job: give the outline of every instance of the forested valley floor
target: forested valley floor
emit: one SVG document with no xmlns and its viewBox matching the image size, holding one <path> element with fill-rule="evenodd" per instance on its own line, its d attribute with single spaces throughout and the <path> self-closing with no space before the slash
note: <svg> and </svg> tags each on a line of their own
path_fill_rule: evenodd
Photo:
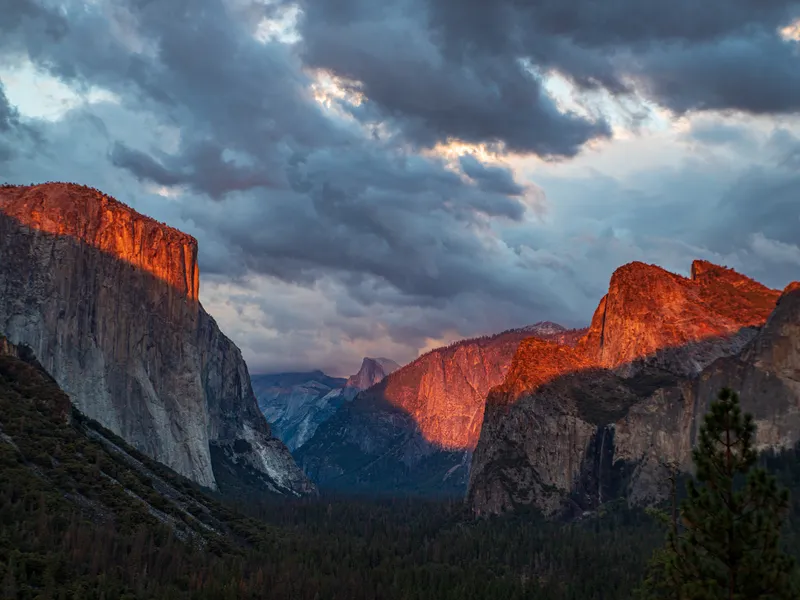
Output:
<svg viewBox="0 0 800 600">
<path fill-rule="evenodd" d="M 266 599 L 285 600 L 503 599 L 602 600 L 627 599 L 641 580 L 653 549 L 664 543 L 664 530 L 642 511 L 611 505 L 577 523 L 548 523 L 532 514 L 474 520 L 459 500 L 322 498 L 229 505 L 125 445 L 122 441 L 73 410 L 55 383 L 32 362 L 2 355 L 0 367 L 0 598 L 15 599 Z M 800 463 L 797 450 L 765 459 L 770 470 L 792 491 L 792 507 L 785 537 L 787 549 L 800 550 Z"/>
</svg>

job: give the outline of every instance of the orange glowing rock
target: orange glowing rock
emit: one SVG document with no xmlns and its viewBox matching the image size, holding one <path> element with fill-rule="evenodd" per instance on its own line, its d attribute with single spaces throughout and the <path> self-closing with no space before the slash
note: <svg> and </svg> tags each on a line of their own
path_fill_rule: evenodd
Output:
<svg viewBox="0 0 800 600">
<path fill-rule="evenodd" d="M 72 237 L 167 282 L 191 300 L 198 301 L 199 271 L 197 264 L 198 243 L 193 237 L 138 213 L 120 202 L 91 188 L 69 183 L 48 183 L 34 186 L 0 186 L 0 212 L 34 231 Z"/>
<path fill-rule="evenodd" d="M 590 328 L 573 348 L 531 339 L 520 344 L 506 380 L 488 396 L 491 405 L 506 405 L 562 375 L 592 368 L 618 369 L 668 349 L 679 349 L 691 344 L 718 340 L 722 343 L 744 329 L 764 325 L 782 292 L 767 287 L 730 269 L 697 259 L 692 265 L 690 279 L 671 273 L 657 266 L 634 261 L 619 268 L 612 275 L 608 292 L 601 300 L 593 316 Z M 689 368 L 699 368 L 725 350 L 716 353 L 712 347 L 703 356 L 691 357 Z"/>
<path fill-rule="evenodd" d="M 599 366 L 612 368 L 670 347 L 676 347 L 712 337 L 730 335 L 745 327 L 761 326 L 774 308 L 780 293 L 731 270 L 698 259 L 692 263 L 691 278 L 682 277 L 655 266 L 637 262 L 630 263 L 617 269 L 612 276 L 607 294 L 596 311 L 588 335 L 579 343 Z"/>
</svg>

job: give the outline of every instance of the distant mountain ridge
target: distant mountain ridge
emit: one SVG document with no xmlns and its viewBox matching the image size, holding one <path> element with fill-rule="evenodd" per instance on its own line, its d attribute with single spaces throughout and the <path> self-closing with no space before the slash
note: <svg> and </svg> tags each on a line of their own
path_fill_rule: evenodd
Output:
<svg viewBox="0 0 800 600">
<path fill-rule="evenodd" d="M 52 183 L 37 186 L 0 186 L 0 330 L 13 344 L 26 344 L 82 413 L 93 419 L 147 455 L 206 487 L 220 489 L 245 481 L 259 489 L 280 494 L 300 495 L 314 492 L 314 487 L 298 468 L 285 446 L 271 435 L 268 424 L 259 411 L 241 352 L 220 330 L 198 301 L 197 243 L 194 238 L 144 216 L 97 190 L 72 184 Z"/>
<path fill-rule="evenodd" d="M 519 342 L 539 332 L 543 337 L 567 344 L 574 343 L 585 330 L 568 330 L 551 323 L 543 323 L 494 335 L 456 341 L 447 346 L 429 351 L 386 377 L 383 381 L 360 393 L 318 428 L 314 436 L 295 453 L 298 462 L 308 475 L 322 486 L 339 490 L 369 493 L 412 493 L 459 495 L 465 492 L 470 457 L 480 431 L 486 395 L 490 388 L 503 381 Z"/>
<path fill-rule="evenodd" d="M 254 375 L 252 381 L 261 411 L 272 425 L 274 433 L 294 452 L 311 438 L 318 427 L 333 415 L 342 404 L 353 399 L 357 393 L 377 383 L 400 366 L 388 358 L 373 358 L 365 357 L 358 372 L 347 379 L 331 377 L 318 370 L 305 373 L 284 373 L 269 375 Z"/>
</svg>

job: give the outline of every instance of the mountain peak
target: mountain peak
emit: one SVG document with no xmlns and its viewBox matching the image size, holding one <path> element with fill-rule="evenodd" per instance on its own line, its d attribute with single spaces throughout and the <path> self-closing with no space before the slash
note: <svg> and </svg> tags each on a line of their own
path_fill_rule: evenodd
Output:
<svg viewBox="0 0 800 600">
<path fill-rule="evenodd" d="M 0 295 L 0 330 L 13 344 L 28 346 L 82 414 L 97 421 L 151 457 L 204 486 L 224 492 L 245 487 L 296 495 L 314 491 L 283 445 L 271 436 L 268 424 L 259 411 L 241 351 L 222 332 L 198 301 L 197 242 L 193 237 L 144 216 L 96 189 L 67 183 L 52 183 L 30 186 L 0 186 L 0 289 L 14 292 Z"/>
<path fill-rule="evenodd" d="M 379 382 L 391 373 L 400 368 L 400 365 L 391 359 L 379 357 L 378 358 L 364 357 L 362 363 L 360 370 L 354 375 L 350 377 L 344 387 L 353 388 L 360 390 L 364 390 Z"/>
</svg>

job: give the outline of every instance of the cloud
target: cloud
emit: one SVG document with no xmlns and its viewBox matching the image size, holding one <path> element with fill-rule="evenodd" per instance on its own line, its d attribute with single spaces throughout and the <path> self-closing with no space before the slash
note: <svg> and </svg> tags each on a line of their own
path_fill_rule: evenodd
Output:
<svg viewBox="0 0 800 600">
<path fill-rule="evenodd" d="M 17 125 L 18 121 L 17 111 L 10 104 L 5 94 L 1 80 L 0 82 L 0 132 L 8 132 L 13 126 Z"/>
<path fill-rule="evenodd" d="M 750 0 L 643 2 L 636 0 L 545 0 L 536 2 L 461 0 L 399 0 L 392 9 L 358 0 L 331 3 L 323 0 L 303 0 L 306 61 L 357 81 L 376 111 L 392 116 L 412 140 L 423 144 L 453 136 L 466 141 L 504 141 L 510 149 L 555 156 L 573 156 L 588 139 L 608 137 L 610 131 L 604 120 L 593 122 L 555 110 L 552 99 L 542 93 L 538 75 L 554 71 L 584 90 L 603 88 L 616 95 L 631 96 L 634 92 L 675 111 L 734 109 L 757 113 L 791 113 L 800 103 L 800 73 L 797 42 L 778 33 L 800 15 L 800 3 L 784 0 L 755 3 Z M 534 75 L 521 66 L 526 60 L 535 67 Z"/>
<path fill-rule="evenodd" d="M 610 126 L 604 121 L 594 122 L 573 113 L 561 113 L 554 101 L 543 89 L 541 80 L 513 56 L 495 56 L 487 53 L 465 56 L 447 52 L 426 22 L 427 6 L 417 2 L 397 2 L 393 8 L 352 0 L 333 4 L 315 0 L 302 3 L 304 18 L 301 25 L 304 61 L 310 66 L 331 71 L 351 82 L 364 97 L 364 102 L 356 107 L 348 107 L 355 116 L 367 121 L 380 119 L 392 123 L 404 138 L 422 147 L 433 147 L 439 142 L 455 139 L 470 143 L 499 144 L 511 151 L 527 152 L 548 157 L 573 156 L 588 140 L 610 136 Z"/>
<path fill-rule="evenodd" d="M 493 192 L 503 194 L 510 196 L 520 196 L 524 194 L 524 188 L 515 181 L 513 174 L 509 169 L 500 167 L 486 166 L 473 156 L 468 154 L 461 156 L 459 160 L 461 167 L 465 174 L 478 183 L 480 188 L 487 192 Z"/>
<path fill-rule="evenodd" d="M 696 256 L 727 263 L 780 288 L 796 275 L 797 209 L 798 122 L 793 116 L 741 118 L 722 109 L 789 114 L 796 105 L 793 42 L 779 37 L 776 29 L 792 18 L 790 3 L 713 0 L 707 3 L 579 2 L 468 2 L 400 0 L 391 4 L 353 0 L 260 4 L 244 0 L 98 1 L 82 5 L 14 0 L 0 25 L 0 62 L 33 66 L 72 89 L 76 99 L 48 121 L 25 114 L 23 93 L 0 93 L 0 176 L 15 181 L 72 180 L 94 186 L 199 238 L 203 303 L 243 349 L 253 371 L 318 368 L 349 375 L 365 355 L 386 355 L 403 362 L 431 345 L 551 318 L 571 327 L 585 324 L 617 265 L 643 259 L 685 273 Z M 620 116 L 612 102 L 592 104 L 590 89 L 626 103 L 639 126 L 632 136 L 613 138 Z M 678 129 L 671 111 L 686 112 Z M 553 85 L 553 72 L 570 86 Z M 17 111 L 8 98 L 22 98 Z"/>
<path fill-rule="evenodd" d="M 752 249 L 759 255 L 773 262 L 779 262 L 788 263 L 794 267 L 800 267 L 800 247 L 796 244 L 790 244 L 772 240 L 766 237 L 761 233 L 756 233 L 752 235 L 750 242 Z"/>
<path fill-rule="evenodd" d="M 111 161 L 115 166 L 127 169 L 141 181 L 148 181 L 165 186 L 188 184 L 195 190 L 217 200 L 232 191 L 248 190 L 261 187 L 274 187 L 273 179 L 265 172 L 254 166 L 249 165 L 245 166 L 237 165 L 234 160 L 225 158 L 225 148 L 209 141 L 192 147 L 179 157 L 173 158 L 164 156 L 170 167 L 165 166 L 148 153 L 129 148 L 122 142 L 115 143 L 110 154 Z"/>
</svg>

